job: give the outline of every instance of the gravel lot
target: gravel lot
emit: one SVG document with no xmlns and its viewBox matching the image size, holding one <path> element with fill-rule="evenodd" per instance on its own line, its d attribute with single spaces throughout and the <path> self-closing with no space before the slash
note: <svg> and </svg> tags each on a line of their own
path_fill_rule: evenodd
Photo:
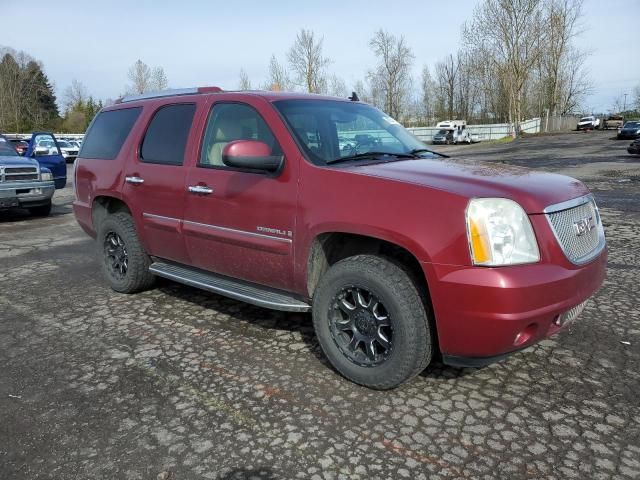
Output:
<svg viewBox="0 0 640 480">
<path fill-rule="evenodd" d="M 613 141 L 611 132 L 590 132 L 525 138 L 508 144 L 438 147 L 442 151 L 466 158 L 505 162 L 564 173 L 580 178 L 595 192 L 602 210 L 611 254 L 607 282 L 571 329 L 486 369 L 455 369 L 434 364 L 408 385 L 390 392 L 373 392 L 343 380 L 326 364 L 315 341 L 309 316 L 268 311 L 169 282 L 162 282 L 157 289 L 131 297 L 110 291 L 99 275 L 92 241 L 81 232 L 71 213 L 71 189 L 56 192 L 54 215 L 45 219 L 31 219 L 22 213 L 0 214 L 0 479 L 190 479 L 194 478 L 409 479 L 544 478 L 571 479 L 640 478 L 640 306 L 638 281 L 640 268 L 640 158 L 626 155 L 627 141 Z"/>
</svg>

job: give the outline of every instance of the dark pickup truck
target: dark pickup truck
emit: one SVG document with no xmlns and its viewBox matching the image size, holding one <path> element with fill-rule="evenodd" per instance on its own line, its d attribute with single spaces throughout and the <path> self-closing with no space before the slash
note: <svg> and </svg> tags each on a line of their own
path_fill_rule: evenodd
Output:
<svg viewBox="0 0 640 480">
<path fill-rule="evenodd" d="M 130 97 L 102 110 L 90 125 L 76 163 L 74 212 L 81 227 L 97 240 L 100 264 L 107 282 L 118 292 L 133 293 L 152 287 L 156 275 L 267 308 L 311 313 L 317 338 L 330 363 L 346 378 L 375 389 L 391 388 L 419 374 L 437 354 L 447 365 L 483 366 L 555 334 L 573 322 L 605 279 L 607 253 L 604 230 L 594 198 L 582 182 L 565 176 L 494 164 L 464 163 L 432 152 L 395 120 L 374 107 L 358 101 L 313 95 L 269 92 L 225 92 L 214 86 Z"/>
</svg>

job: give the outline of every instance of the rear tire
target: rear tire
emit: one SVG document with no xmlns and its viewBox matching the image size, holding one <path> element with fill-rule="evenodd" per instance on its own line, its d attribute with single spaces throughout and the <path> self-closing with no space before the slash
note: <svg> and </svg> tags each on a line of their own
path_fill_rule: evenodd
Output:
<svg viewBox="0 0 640 480">
<path fill-rule="evenodd" d="M 100 225 L 97 238 L 97 249 L 103 275 L 113 290 L 123 293 L 133 293 L 149 289 L 155 283 L 155 276 L 149 272 L 151 260 L 144 250 L 138 237 L 133 220 L 130 215 L 124 212 L 117 212 L 106 217 Z"/>
<path fill-rule="evenodd" d="M 367 387 L 381 390 L 394 388 L 416 376 L 427 367 L 431 360 L 433 352 L 433 333 L 424 302 L 409 273 L 400 266 L 385 258 L 372 255 L 359 255 L 339 261 L 329 269 L 320 281 L 313 299 L 313 321 L 316 334 L 323 351 L 336 370 L 349 380 Z"/>
<path fill-rule="evenodd" d="M 37 217 L 44 217 L 49 216 L 52 208 L 52 204 L 50 201 L 48 204 L 40 206 L 27 208 L 30 214 L 31 215 Z"/>
</svg>

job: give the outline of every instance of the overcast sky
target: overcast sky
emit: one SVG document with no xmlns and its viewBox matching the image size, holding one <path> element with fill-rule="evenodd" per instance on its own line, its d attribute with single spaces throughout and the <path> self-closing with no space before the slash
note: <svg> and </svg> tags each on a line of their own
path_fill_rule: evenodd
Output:
<svg viewBox="0 0 640 480">
<path fill-rule="evenodd" d="M 477 0 L 439 1 L 324 0 L 320 2 L 260 1 L 133 1 L 111 0 L 103 2 L 80 1 L 0 0 L 2 23 L 0 44 L 23 50 L 43 62 L 46 73 L 54 84 L 59 97 L 74 78 L 82 82 L 96 98 L 116 98 L 124 91 L 129 67 L 139 58 L 151 66 L 163 66 L 171 87 L 216 85 L 229 89 L 237 88 L 240 69 L 245 68 L 255 88 L 264 82 L 271 53 L 285 62 L 287 51 L 301 28 L 311 29 L 324 37 L 324 53 L 333 60 L 329 71 L 342 77 L 349 88 L 376 63 L 367 43 L 376 29 L 381 28 L 405 36 L 415 55 L 414 71 L 417 76 L 425 63 L 432 69 L 436 61 L 458 49 L 462 23 L 470 18 Z M 587 63 L 595 89 L 584 105 L 586 111 L 605 112 L 611 110 L 614 97 L 627 93 L 630 101 L 635 86 L 640 84 L 637 38 L 640 21 L 640 0 L 586 0 L 584 5 L 583 30 L 579 43 L 593 53 Z"/>
</svg>

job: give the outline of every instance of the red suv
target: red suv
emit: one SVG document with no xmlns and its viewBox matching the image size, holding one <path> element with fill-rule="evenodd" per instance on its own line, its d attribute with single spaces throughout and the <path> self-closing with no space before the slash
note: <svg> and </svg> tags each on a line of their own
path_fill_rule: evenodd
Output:
<svg viewBox="0 0 640 480">
<path fill-rule="evenodd" d="M 311 313 L 319 343 L 336 370 L 359 384 L 381 389 L 394 387 L 420 373 L 437 353 L 450 366 L 483 366 L 554 334 L 572 322 L 605 278 L 606 250 L 603 226 L 594 200 L 583 183 L 565 176 L 479 163 L 461 163 L 428 150 L 400 124 L 376 108 L 360 102 L 314 95 L 261 92 L 224 92 L 214 86 L 126 98 L 101 111 L 90 126 L 76 164 L 74 213 L 82 228 L 98 241 L 102 270 L 112 289 L 131 294 L 151 287 L 157 275 L 267 308 Z"/>
</svg>

